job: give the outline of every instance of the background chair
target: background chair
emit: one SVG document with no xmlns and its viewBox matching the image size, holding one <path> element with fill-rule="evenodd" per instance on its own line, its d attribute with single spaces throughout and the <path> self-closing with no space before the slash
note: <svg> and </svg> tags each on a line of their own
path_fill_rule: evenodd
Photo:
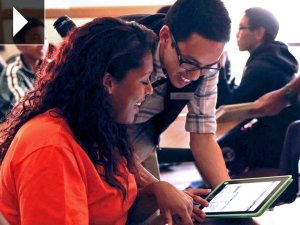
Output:
<svg viewBox="0 0 300 225">
<path fill-rule="evenodd" d="M 275 204 L 281 202 L 285 203 L 289 203 L 293 202 L 296 198 L 299 191 L 299 171 L 298 167 L 300 155 L 300 119 L 290 124 L 287 130 L 284 144 L 280 159 L 280 163 L 279 168 L 263 167 L 252 167 L 246 172 L 234 178 L 243 178 L 258 177 L 269 176 L 288 175 L 292 175 L 293 181 L 285 191 L 278 199 Z M 193 156 L 190 149 L 186 148 L 161 148 L 161 150 L 157 152 L 158 154 L 158 160 L 160 164 L 167 164 L 174 165 L 173 163 L 189 162 L 194 161 Z"/>
<path fill-rule="evenodd" d="M 299 191 L 299 170 L 300 148 L 300 120 L 297 120 L 290 124 L 287 130 L 285 141 L 281 157 L 279 169 L 279 174 L 282 175 L 288 174 L 292 175 L 293 179 L 293 181 L 283 194 L 280 199 L 284 201 L 289 203 L 294 201 L 296 198 Z"/>
<path fill-rule="evenodd" d="M 249 171 L 238 176 L 235 178 L 241 178 L 260 177 L 267 176 L 288 175 L 292 175 L 293 181 L 289 186 L 277 200 L 274 205 L 281 203 L 289 203 L 293 202 L 297 198 L 299 190 L 299 169 L 298 167 L 300 155 L 300 119 L 291 123 L 287 129 L 283 149 L 281 153 L 279 168 L 257 167 L 250 168 Z"/>
</svg>

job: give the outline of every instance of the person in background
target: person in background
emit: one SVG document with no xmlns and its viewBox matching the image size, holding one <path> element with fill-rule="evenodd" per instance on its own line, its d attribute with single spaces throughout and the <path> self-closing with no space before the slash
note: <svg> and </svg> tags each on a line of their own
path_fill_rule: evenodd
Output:
<svg viewBox="0 0 300 225">
<path fill-rule="evenodd" d="M 149 79 L 153 69 L 153 58 L 157 37 L 152 31 L 134 22 L 128 22 L 115 18 L 97 18 L 71 32 L 56 52 L 52 61 L 46 62 L 38 73 L 38 79 L 34 90 L 26 95 L 10 112 L 0 132 L 0 174 L 0 211 L 10 224 L 56 224 L 74 224 L 122 225 L 126 223 L 128 211 L 137 196 L 146 196 L 151 200 L 142 209 L 160 209 L 164 219 L 163 224 L 172 223 L 173 211 L 169 211 L 165 208 L 166 202 L 179 205 L 181 210 L 185 205 L 189 205 L 189 210 L 178 214 L 183 219 L 181 224 L 192 225 L 191 218 L 193 198 L 172 198 L 180 191 L 166 182 L 156 182 L 146 186 L 138 191 L 135 178 L 139 176 L 135 163 L 132 145 L 129 142 L 126 125 L 133 122 L 134 118 L 146 96 L 154 92 Z M 208 205 L 207 201 L 197 196 L 202 205 Z M 203 219 L 206 215 L 199 209 L 200 215 Z"/>
<path fill-rule="evenodd" d="M 244 15 L 239 24 L 239 30 L 237 34 L 237 41 L 240 51 L 248 51 L 250 56 L 246 63 L 242 79 L 240 85 L 234 88 L 229 88 L 226 78 L 220 77 L 219 83 L 221 92 L 222 93 L 220 105 L 251 102 L 256 100 L 264 94 L 284 86 L 294 78 L 298 70 L 298 63 L 294 56 L 290 53 L 287 46 L 283 43 L 275 40 L 279 29 L 279 24 L 277 20 L 271 12 L 263 8 L 255 7 L 246 10 Z M 300 108 L 299 103 L 294 102 L 291 107 L 287 108 L 276 116 L 257 118 L 257 122 L 248 124 L 249 120 L 245 121 L 218 142 L 224 151 L 228 152 L 230 148 L 232 152 L 226 163 L 232 174 L 238 175 L 254 167 L 278 167 L 282 148 L 287 127 L 291 122 L 300 118 Z"/>
<path fill-rule="evenodd" d="M 4 53 L 5 47 L 5 46 L 0 45 L 0 75 L 2 71 L 5 67 L 6 65 L 6 63 L 4 59 L 1 54 L 2 54 L 3 51 Z"/>
<path fill-rule="evenodd" d="M 13 37 L 14 42 L 19 50 L 20 50 L 20 54 L 12 58 L 7 65 L 7 66 L 2 72 L 0 79 L 0 120 L 4 120 L 7 113 L 26 93 L 33 90 L 36 76 L 35 75 L 36 70 L 46 56 L 48 49 L 48 42 L 46 36 L 44 33 L 44 24 L 40 20 L 33 18 L 27 18 L 28 23 Z M 44 44 L 38 44 L 43 42 L 44 35 L 45 37 Z"/>
<path fill-rule="evenodd" d="M 219 60 L 219 69 L 220 67 L 219 76 L 219 80 L 225 78 L 227 83 L 228 83 L 230 88 L 234 88 L 235 86 L 235 78 L 231 79 L 231 63 L 229 59 L 227 51 L 224 51 L 221 56 Z M 218 95 L 216 108 L 218 108 L 222 102 L 223 102 L 222 97 L 226 97 L 226 94 L 223 94 L 222 91 L 222 82 L 218 82 Z"/>
<path fill-rule="evenodd" d="M 166 14 L 171 7 L 171 5 L 167 5 L 162 7 L 157 11 L 157 13 L 161 13 Z"/>
</svg>

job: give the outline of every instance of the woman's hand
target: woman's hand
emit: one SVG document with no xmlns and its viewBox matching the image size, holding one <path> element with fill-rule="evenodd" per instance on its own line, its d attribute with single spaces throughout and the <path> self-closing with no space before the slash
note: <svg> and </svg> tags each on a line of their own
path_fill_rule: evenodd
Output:
<svg viewBox="0 0 300 225">
<path fill-rule="evenodd" d="M 172 225 L 177 224 L 177 220 L 180 220 L 180 225 L 194 225 L 191 217 L 193 209 L 193 198 L 182 191 L 179 190 L 168 182 L 160 181 L 148 185 L 141 191 L 148 195 L 152 195 L 155 199 L 157 206 L 159 209 L 161 214 L 165 220 L 165 224 Z"/>
<path fill-rule="evenodd" d="M 201 222 L 205 219 L 205 215 L 202 211 L 198 206 L 194 206 L 194 202 L 201 205 L 206 206 L 208 205 L 208 202 L 200 197 L 199 195 L 206 195 L 211 191 L 208 189 L 189 189 L 184 191 L 180 191 L 172 185 L 166 182 L 161 181 L 148 185 L 145 189 L 148 194 L 153 194 L 155 198 L 158 207 L 161 213 L 165 219 L 165 223 L 169 225 L 173 224 L 188 225 L 192 225 L 194 220 Z"/>
</svg>

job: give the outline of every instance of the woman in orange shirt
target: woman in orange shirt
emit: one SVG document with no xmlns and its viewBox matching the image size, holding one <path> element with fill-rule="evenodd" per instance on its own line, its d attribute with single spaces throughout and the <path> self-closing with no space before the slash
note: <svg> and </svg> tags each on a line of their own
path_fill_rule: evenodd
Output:
<svg viewBox="0 0 300 225">
<path fill-rule="evenodd" d="M 0 211 L 10 224 L 33 225 L 31 224 L 80 225 L 94 224 L 101 225 L 122 225 L 126 223 L 128 211 L 137 196 L 137 188 L 134 176 L 137 172 L 132 147 L 129 143 L 125 125 L 132 123 L 141 103 L 153 91 L 149 78 L 153 68 L 153 55 L 156 45 L 156 35 L 146 28 L 137 24 L 111 18 L 98 18 L 72 31 L 53 56 L 53 60 L 44 66 L 40 72 L 35 91 L 28 94 L 9 114 L 0 135 L 1 166 L 0 171 Z M 164 212 L 174 214 L 167 209 L 164 200 L 170 200 L 188 211 L 180 214 L 184 224 L 190 224 L 184 216 L 192 213 L 192 198 L 172 198 L 171 196 L 182 196 L 175 187 L 165 182 L 158 182 L 150 185 L 140 192 L 152 199 L 153 210 L 158 207 Z"/>
</svg>

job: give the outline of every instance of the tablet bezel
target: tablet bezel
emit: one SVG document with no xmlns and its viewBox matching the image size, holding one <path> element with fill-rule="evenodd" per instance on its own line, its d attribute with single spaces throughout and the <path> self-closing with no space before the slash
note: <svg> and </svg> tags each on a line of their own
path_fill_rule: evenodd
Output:
<svg viewBox="0 0 300 225">
<path fill-rule="evenodd" d="M 259 216 L 274 202 L 287 187 L 292 181 L 292 176 L 290 175 L 286 175 L 284 176 L 262 177 L 251 178 L 239 179 L 234 179 L 226 181 L 225 181 L 215 188 L 206 198 L 206 199 L 209 203 L 217 194 L 221 192 L 226 185 L 231 184 L 253 183 L 271 181 L 279 181 L 279 182 L 272 192 L 270 192 L 254 211 L 237 211 L 215 212 L 206 212 L 206 216 L 209 217 L 254 217 Z M 203 209 L 202 205 L 200 208 Z"/>
</svg>

